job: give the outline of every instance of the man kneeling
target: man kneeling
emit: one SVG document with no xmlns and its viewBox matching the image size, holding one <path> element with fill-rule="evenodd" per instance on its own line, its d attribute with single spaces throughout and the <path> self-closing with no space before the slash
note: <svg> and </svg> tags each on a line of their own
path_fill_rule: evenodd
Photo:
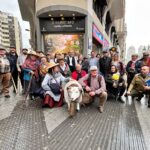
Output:
<svg viewBox="0 0 150 150">
<path fill-rule="evenodd" d="M 85 95 L 87 95 L 88 93 L 89 98 L 83 98 L 83 100 L 82 100 L 84 104 L 87 104 L 93 102 L 93 101 L 95 97 L 99 97 L 99 109 L 100 113 L 102 113 L 104 108 L 104 105 L 107 99 L 106 85 L 104 80 L 103 76 L 102 76 L 98 74 L 98 70 L 97 66 L 91 66 L 90 71 L 90 73 L 80 79 L 79 82 L 84 88 L 85 90 Z"/>
<path fill-rule="evenodd" d="M 144 94 L 148 95 L 148 107 L 150 107 L 150 70 L 148 66 L 142 66 L 141 69 L 141 73 L 137 74 L 133 79 L 129 87 L 127 94 L 132 96 L 133 97 L 138 97 L 138 99 L 136 100 L 140 101 L 141 99 L 144 95 Z"/>
</svg>

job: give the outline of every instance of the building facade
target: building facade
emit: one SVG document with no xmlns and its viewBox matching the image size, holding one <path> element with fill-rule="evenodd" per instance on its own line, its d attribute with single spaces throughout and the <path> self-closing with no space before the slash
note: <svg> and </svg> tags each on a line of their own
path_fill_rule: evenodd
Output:
<svg viewBox="0 0 150 150">
<path fill-rule="evenodd" d="M 18 21 L 17 18 L 12 16 L 11 14 L 3 12 L 0 11 L 0 46 L 5 48 L 8 49 L 10 48 L 8 47 L 16 47 L 17 52 L 20 53 L 20 49 L 22 48 L 22 42 L 21 33 L 21 29 Z"/>
<path fill-rule="evenodd" d="M 123 54 L 125 50 L 125 38 L 126 34 L 125 29 L 125 20 L 124 22 L 125 14 L 125 0 L 66 0 L 25 0 L 27 1 L 22 0 L 18 0 L 23 20 L 30 22 L 31 32 L 31 43 L 32 47 L 36 49 L 40 49 L 44 51 L 48 51 L 50 50 L 66 52 L 71 49 L 74 49 L 75 51 L 79 51 L 85 55 L 89 54 L 91 50 L 95 50 L 99 53 L 104 47 L 108 47 L 117 46 Z"/>
</svg>

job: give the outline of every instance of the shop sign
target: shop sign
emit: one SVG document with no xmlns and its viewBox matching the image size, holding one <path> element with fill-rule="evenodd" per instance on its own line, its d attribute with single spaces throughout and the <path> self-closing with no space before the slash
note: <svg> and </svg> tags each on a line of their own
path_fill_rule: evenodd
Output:
<svg viewBox="0 0 150 150">
<path fill-rule="evenodd" d="M 105 46 L 109 46 L 109 42 L 105 39 L 104 38 L 103 34 L 100 32 L 96 26 L 96 25 L 93 24 L 93 37 L 101 44 L 105 47 Z"/>
<path fill-rule="evenodd" d="M 84 32 L 85 30 L 85 18 L 77 18 L 74 20 L 71 18 L 65 18 L 65 20 L 60 20 L 60 18 L 56 19 L 55 17 L 55 20 L 51 21 L 50 19 L 40 19 L 40 24 L 41 32 L 57 33 L 64 32 L 64 33 L 69 32 Z"/>
</svg>

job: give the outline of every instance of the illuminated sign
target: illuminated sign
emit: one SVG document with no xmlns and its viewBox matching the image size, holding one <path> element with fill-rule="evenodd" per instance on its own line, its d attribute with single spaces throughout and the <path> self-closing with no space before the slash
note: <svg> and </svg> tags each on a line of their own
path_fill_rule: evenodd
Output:
<svg viewBox="0 0 150 150">
<path fill-rule="evenodd" d="M 68 17 L 69 18 L 65 18 L 65 20 L 61 20 L 61 18 L 56 18 L 53 20 L 48 19 L 50 18 L 41 18 L 40 20 L 40 24 L 41 32 L 48 33 L 58 33 L 63 32 L 61 33 L 65 32 L 64 33 L 68 32 L 72 33 L 73 32 L 79 32 L 84 33 L 85 31 L 85 18 L 83 17 L 79 17 L 74 20 L 73 19 Z"/>
<path fill-rule="evenodd" d="M 109 46 L 109 42 L 105 39 L 104 38 L 103 34 L 100 32 L 96 26 L 96 25 L 93 24 L 93 37 L 101 44 L 105 47 L 105 46 Z"/>
</svg>

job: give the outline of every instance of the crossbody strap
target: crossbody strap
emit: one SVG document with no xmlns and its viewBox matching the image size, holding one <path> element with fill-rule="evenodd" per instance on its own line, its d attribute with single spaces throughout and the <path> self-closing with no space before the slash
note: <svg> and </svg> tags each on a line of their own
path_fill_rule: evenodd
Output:
<svg viewBox="0 0 150 150">
<path fill-rule="evenodd" d="M 61 86 L 60 85 L 54 76 L 52 74 L 53 79 L 55 80 L 56 84 L 58 84 L 61 89 Z"/>
</svg>

